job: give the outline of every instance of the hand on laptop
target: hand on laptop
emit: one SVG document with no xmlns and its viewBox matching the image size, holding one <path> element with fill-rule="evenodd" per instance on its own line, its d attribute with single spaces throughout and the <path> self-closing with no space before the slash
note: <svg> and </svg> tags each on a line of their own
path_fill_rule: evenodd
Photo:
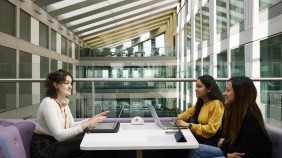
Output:
<svg viewBox="0 0 282 158">
<path fill-rule="evenodd" d="M 81 126 L 83 130 L 96 124 L 103 121 L 106 117 L 105 115 L 109 113 L 111 111 L 106 111 L 102 112 L 88 119 L 89 120 L 81 124 Z"/>
<path fill-rule="evenodd" d="M 189 124 L 186 122 L 178 118 L 175 118 L 174 121 L 178 126 L 187 127 Z"/>
</svg>

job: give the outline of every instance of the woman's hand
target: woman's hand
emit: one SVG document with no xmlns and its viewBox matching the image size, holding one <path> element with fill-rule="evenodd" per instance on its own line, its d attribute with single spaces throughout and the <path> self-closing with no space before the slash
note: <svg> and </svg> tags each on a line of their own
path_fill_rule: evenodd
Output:
<svg viewBox="0 0 282 158">
<path fill-rule="evenodd" d="M 98 123 L 103 121 L 106 117 L 105 115 L 109 113 L 111 111 L 106 111 L 102 112 L 88 119 L 89 120 L 81 124 L 81 126 L 83 130 Z"/>
<path fill-rule="evenodd" d="M 222 144 L 225 139 L 224 138 L 220 138 L 218 142 L 218 147 L 221 147 Z"/>
<path fill-rule="evenodd" d="M 242 158 L 245 154 L 246 153 L 241 153 L 236 152 L 232 153 L 229 153 L 227 154 L 227 158 Z"/>
<path fill-rule="evenodd" d="M 174 122 L 179 126 L 188 127 L 189 123 L 186 122 L 180 119 L 176 118 L 175 117 Z"/>
</svg>

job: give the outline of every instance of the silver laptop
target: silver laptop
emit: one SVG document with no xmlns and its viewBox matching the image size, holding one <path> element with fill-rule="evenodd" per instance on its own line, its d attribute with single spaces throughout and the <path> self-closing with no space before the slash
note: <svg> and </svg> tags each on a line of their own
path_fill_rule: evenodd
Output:
<svg viewBox="0 0 282 158">
<path fill-rule="evenodd" d="M 154 107 L 152 105 L 148 104 L 147 104 L 149 108 L 149 110 L 154 120 L 159 127 L 165 130 L 170 129 L 178 129 L 178 128 L 175 124 L 174 122 L 161 122 L 156 112 Z"/>
<path fill-rule="evenodd" d="M 87 129 L 87 132 L 90 133 L 117 133 L 119 131 L 120 125 L 119 119 L 124 109 L 124 105 L 123 105 L 117 118 L 117 121 L 115 122 L 104 122 L 98 123 L 95 125 Z"/>
</svg>

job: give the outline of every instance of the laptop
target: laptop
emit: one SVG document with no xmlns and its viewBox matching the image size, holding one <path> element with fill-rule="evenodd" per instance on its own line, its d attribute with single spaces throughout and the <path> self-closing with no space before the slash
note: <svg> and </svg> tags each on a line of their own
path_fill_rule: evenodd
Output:
<svg viewBox="0 0 282 158">
<path fill-rule="evenodd" d="M 117 118 L 117 121 L 115 122 L 105 122 L 97 123 L 96 125 L 89 127 L 86 131 L 89 133 L 117 133 L 119 131 L 120 125 L 119 119 L 123 111 L 124 107 L 124 105 L 123 105 Z"/>
<path fill-rule="evenodd" d="M 154 107 L 152 105 L 148 104 L 147 104 L 149 108 L 149 110 L 154 120 L 159 127 L 165 130 L 170 129 L 178 129 L 180 128 L 176 126 L 174 122 L 161 122 L 156 112 Z"/>
</svg>

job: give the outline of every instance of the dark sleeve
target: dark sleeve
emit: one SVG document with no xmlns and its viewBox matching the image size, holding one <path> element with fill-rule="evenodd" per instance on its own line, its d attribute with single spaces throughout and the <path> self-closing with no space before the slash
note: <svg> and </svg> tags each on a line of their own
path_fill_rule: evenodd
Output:
<svg viewBox="0 0 282 158">
<path fill-rule="evenodd" d="M 240 132 L 239 136 L 236 141 L 233 145 L 228 144 L 228 142 L 224 141 L 221 147 L 222 151 L 226 157 L 227 153 L 231 153 L 236 152 L 245 153 L 245 157 L 259 157 L 259 154 L 263 154 L 264 150 L 265 143 L 268 141 L 268 136 L 266 136 L 265 129 L 261 128 L 258 121 L 252 113 L 251 111 L 248 111 L 243 122 Z"/>
</svg>

